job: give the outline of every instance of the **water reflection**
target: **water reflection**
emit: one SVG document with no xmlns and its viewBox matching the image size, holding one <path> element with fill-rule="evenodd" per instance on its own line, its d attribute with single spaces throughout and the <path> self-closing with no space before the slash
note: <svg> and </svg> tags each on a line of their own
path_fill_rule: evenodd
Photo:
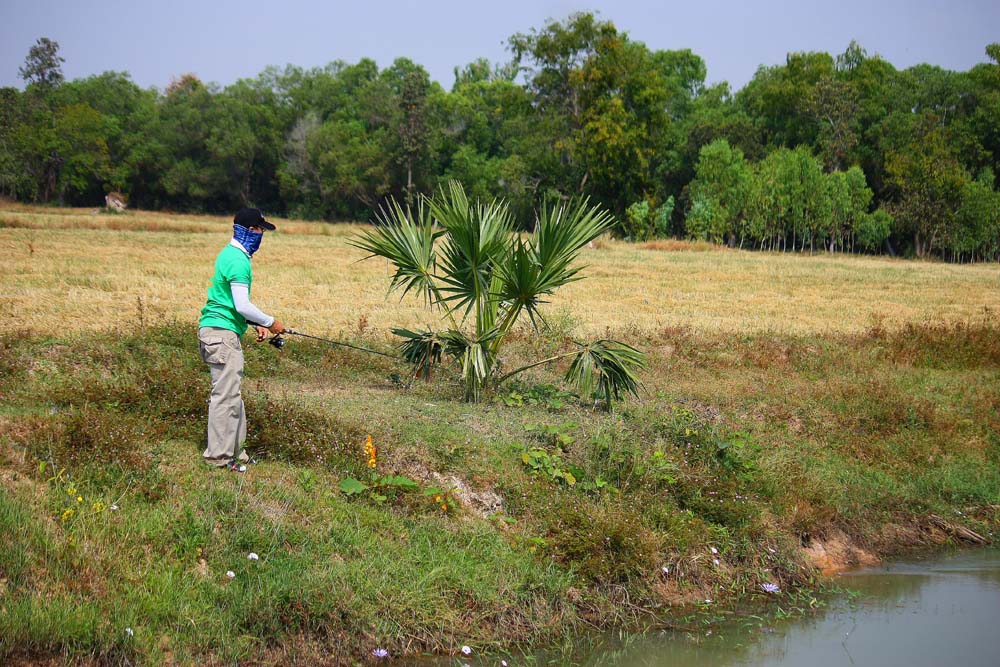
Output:
<svg viewBox="0 0 1000 667">
<path fill-rule="evenodd" d="M 568 659 L 545 651 L 521 660 L 507 659 L 511 665 L 526 664 L 559 666 L 674 667 L 694 665 L 701 667 L 869 666 L 878 667 L 998 667 L 1000 656 L 1000 550 L 981 550 L 938 557 L 932 560 L 894 564 L 841 576 L 840 585 L 859 594 L 836 599 L 816 615 L 769 625 L 746 616 L 709 628 L 693 628 L 689 631 L 655 633 Z M 500 664 L 497 659 L 472 662 L 474 666 Z M 468 661 L 440 661 L 434 665 L 463 664 Z"/>
</svg>

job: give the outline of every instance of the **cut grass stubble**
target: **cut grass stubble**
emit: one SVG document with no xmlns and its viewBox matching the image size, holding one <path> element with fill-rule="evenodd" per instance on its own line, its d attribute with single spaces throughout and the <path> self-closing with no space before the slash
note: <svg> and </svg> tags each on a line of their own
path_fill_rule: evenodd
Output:
<svg viewBox="0 0 1000 667">
<path fill-rule="evenodd" d="M 686 252 L 676 243 L 667 251 L 604 239 L 582 254 L 585 279 L 560 290 L 545 311 L 552 317 L 570 316 L 580 336 L 603 335 L 606 330 L 657 333 L 668 327 L 737 334 L 767 331 L 779 333 L 858 333 L 875 324 L 896 329 L 910 322 L 952 322 L 980 318 L 985 308 L 1000 307 L 1000 267 L 990 265 L 965 266 L 824 254 L 814 256 L 735 251 Z M 41 209 L 39 213 L 21 208 L 0 211 L 0 249 L 6 257 L 0 272 L 4 287 L 0 303 L 3 315 L 36 332 L 49 333 L 65 329 L 99 331 L 142 317 L 195 321 L 203 301 L 215 256 L 230 236 L 228 219 L 139 212 L 98 217 L 79 210 Z M 292 325 L 318 334 L 352 331 L 363 317 L 370 330 L 385 332 L 396 326 L 415 327 L 437 320 L 416 298 L 385 299 L 390 271 L 384 261 L 358 262 L 364 255 L 346 244 L 358 226 L 278 221 L 279 231 L 268 235 L 255 259 L 254 300 Z"/>
</svg>

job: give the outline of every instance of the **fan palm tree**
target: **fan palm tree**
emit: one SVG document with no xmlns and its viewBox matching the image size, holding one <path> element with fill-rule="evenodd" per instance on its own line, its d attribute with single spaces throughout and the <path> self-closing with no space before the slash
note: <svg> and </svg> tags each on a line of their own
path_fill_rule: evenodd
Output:
<svg viewBox="0 0 1000 667">
<path fill-rule="evenodd" d="M 403 208 L 393 199 L 376 214 L 376 225 L 350 240 L 351 245 L 389 261 L 396 268 L 389 290 L 420 293 L 428 305 L 442 310 L 447 327 L 439 331 L 394 329 L 394 333 L 404 339 L 401 348 L 404 357 L 416 366 L 416 373 L 429 378 L 431 367 L 446 355 L 460 362 L 466 400 L 478 401 L 485 390 L 529 368 L 573 356 L 566 378 L 587 395 L 595 391 L 610 405 L 625 393 L 637 394 L 636 371 L 646 363 L 642 352 L 621 342 L 604 339 L 587 344 L 577 342 L 574 351 L 546 358 L 496 378 L 498 354 L 508 334 L 524 313 L 536 328 L 544 321 L 538 307 L 558 288 L 580 278 L 580 267 L 572 265 L 582 248 L 612 226 L 612 216 L 584 199 L 541 209 L 532 236 L 522 237 L 506 203 L 497 200 L 487 204 L 469 201 L 460 183 L 451 182 L 432 198 L 422 197 L 415 209 Z"/>
</svg>

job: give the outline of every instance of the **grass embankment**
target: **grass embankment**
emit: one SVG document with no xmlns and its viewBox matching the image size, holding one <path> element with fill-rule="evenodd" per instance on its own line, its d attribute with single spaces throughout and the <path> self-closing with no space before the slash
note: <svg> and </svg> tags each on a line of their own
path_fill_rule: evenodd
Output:
<svg viewBox="0 0 1000 667">
<path fill-rule="evenodd" d="M 64 281 L 122 275 L 126 310 L 141 279 L 169 300 L 177 290 L 201 301 L 203 267 L 220 241 L 215 235 L 159 232 L 47 231 L 30 259 L 16 230 L 0 230 L 10 260 L 4 269 L 4 304 L 32 305 L 31 329 L 0 336 L 0 660 L 64 656 L 70 661 L 117 664 L 362 663 L 376 646 L 398 655 L 472 647 L 479 653 L 500 653 L 518 644 L 554 640 L 584 628 L 671 618 L 711 598 L 711 606 L 760 593 L 762 583 L 779 584 L 783 595 L 815 580 L 802 545 L 843 541 L 847 559 L 885 555 L 949 540 L 950 525 L 989 531 L 1000 513 L 1000 330 L 994 312 L 952 324 L 914 324 L 837 333 L 729 332 L 728 327 L 642 327 L 628 319 L 614 322 L 651 356 L 643 397 L 607 415 L 554 389 L 554 369 L 542 369 L 482 405 L 466 405 L 453 375 L 405 389 L 393 361 L 293 339 L 280 354 L 268 346 L 248 346 L 245 390 L 251 429 L 248 445 L 263 461 L 244 476 L 206 469 L 200 464 L 208 377 L 197 355 L 194 320 L 162 325 L 163 313 L 133 310 L 116 331 L 67 330 L 65 297 L 35 302 Z M 452 491 L 441 500 L 410 490 L 378 503 L 369 496 L 347 497 L 337 487 L 346 476 L 369 479 L 362 442 L 370 433 L 379 449 L 377 470 Z M 539 336 L 523 334 L 512 342 L 507 366 L 562 350 L 571 320 L 554 318 L 555 327 Z M 958 295 L 988 267 L 969 267 L 952 283 L 941 277 L 919 309 L 943 292 L 968 305 L 991 294 Z M 740 253 L 675 253 L 664 263 L 704 272 Z M 341 316 L 351 341 L 387 347 L 383 328 L 358 325 L 357 309 Z M 837 276 L 835 261 L 758 255 L 752 260 Z M 593 277 L 605 251 L 615 257 L 652 252 L 612 243 L 591 256 Z M 278 263 L 255 263 L 261 302 L 268 280 L 284 275 Z M 329 264 L 312 269 L 335 285 L 360 269 Z M 291 262 L 300 236 L 274 236 L 270 247 Z M 101 289 L 81 286 L 77 299 L 98 308 Z M 886 271 L 937 270 L 939 266 L 883 262 Z M 611 289 L 605 276 L 584 281 L 596 295 Z M 157 251 L 140 270 L 126 258 Z M 377 271 L 370 289 L 381 298 L 385 278 Z M 33 261 L 53 262 L 52 270 L 29 270 Z M 581 316 L 604 308 L 587 298 Z M 706 310 L 725 311 L 705 292 Z M 319 303 L 316 324 L 330 319 Z M 61 247 L 59 262 L 43 257 Z M 821 301 L 841 298 L 834 287 Z"/>
</svg>

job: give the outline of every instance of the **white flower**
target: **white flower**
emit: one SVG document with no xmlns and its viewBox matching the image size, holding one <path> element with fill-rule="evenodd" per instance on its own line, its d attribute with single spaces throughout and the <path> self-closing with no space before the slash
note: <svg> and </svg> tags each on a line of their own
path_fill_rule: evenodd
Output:
<svg viewBox="0 0 1000 667">
<path fill-rule="evenodd" d="M 119 508 L 117 504 L 111 504 L 109 509 L 112 511 L 118 511 Z"/>
<path fill-rule="evenodd" d="M 767 550 L 772 554 L 775 554 L 776 552 L 776 550 L 770 547 L 769 546 Z"/>
<path fill-rule="evenodd" d="M 472 651 L 472 650 L 469 646 L 465 645 L 463 645 L 461 649 L 461 652 L 465 655 L 471 655 Z"/>
<path fill-rule="evenodd" d="M 768 593 L 772 594 L 780 592 L 780 587 L 776 584 L 768 582 L 761 585 L 761 589 Z"/>
<path fill-rule="evenodd" d="M 669 566 L 662 566 L 661 569 L 662 574 L 667 575 L 669 574 L 670 570 Z"/>
<path fill-rule="evenodd" d="M 259 560 L 259 558 L 258 554 L 254 552 L 250 552 L 247 557 L 248 560 L 255 561 Z"/>
<path fill-rule="evenodd" d="M 703 601 L 707 604 L 711 604 L 713 602 L 712 599 L 706 599 Z"/>
<path fill-rule="evenodd" d="M 506 660 L 501 660 L 501 667 L 508 667 L 508 662 L 507 664 Z"/>
<path fill-rule="evenodd" d="M 719 566 L 720 564 L 720 563 L 719 559 L 713 559 L 713 561 L 714 565 Z"/>
<path fill-rule="evenodd" d="M 377 648 L 372 650 L 372 655 L 377 658 L 386 658 L 389 654 L 387 650 L 383 648 Z"/>
<path fill-rule="evenodd" d="M 232 571 L 227 571 L 225 576 L 231 579 L 232 579 L 236 576 L 234 572 Z"/>
<path fill-rule="evenodd" d="M 713 546 L 714 547 L 710 547 L 710 550 L 712 554 L 718 554 L 718 550 Z"/>
<path fill-rule="evenodd" d="M 124 631 L 127 636 L 132 637 L 134 636 L 134 632 L 132 628 L 130 627 L 126 627 Z"/>
</svg>

